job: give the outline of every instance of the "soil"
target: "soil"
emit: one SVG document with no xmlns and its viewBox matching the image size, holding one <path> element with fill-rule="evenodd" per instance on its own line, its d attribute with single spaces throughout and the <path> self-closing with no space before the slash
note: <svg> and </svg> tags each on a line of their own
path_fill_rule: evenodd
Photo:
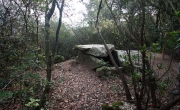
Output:
<svg viewBox="0 0 180 110">
<path fill-rule="evenodd" d="M 125 96 L 124 89 L 122 85 L 122 83 L 117 75 L 113 76 L 105 77 L 98 77 L 96 76 L 96 72 L 94 70 L 90 70 L 83 65 L 79 64 L 75 59 L 70 59 L 70 60 L 57 64 L 56 63 L 52 74 L 52 80 L 54 85 L 50 94 L 48 108 L 51 110 L 101 110 L 102 103 L 103 104 L 110 104 L 114 102 L 120 101 L 124 103 L 124 107 L 128 109 L 129 110 L 135 110 L 135 105 L 131 104 L 125 102 Z M 168 78 L 169 84 L 168 82 L 167 94 L 168 94 L 176 87 L 177 81 L 175 80 L 177 75 L 178 69 L 178 61 L 173 60 L 169 68 L 169 63 L 171 59 L 169 56 L 165 55 L 165 57 L 162 61 L 161 54 L 156 54 L 154 60 L 154 57 L 151 61 L 151 63 L 158 74 L 157 78 L 161 78 L 161 82 L 162 81 L 166 81 Z M 162 64 L 163 68 L 162 70 L 158 70 L 156 65 L 158 64 L 158 65 Z M 165 71 L 166 73 L 162 79 L 161 77 L 164 73 Z M 45 71 L 44 70 L 43 75 L 45 75 Z M 162 94 L 162 91 L 160 91 L 160 94 Z M 165 101 L 168 98 L 164 98 Z M 178 106 L 176 106 L 176 109 L 178 109 Z M 167 69 L 169 69 L 170 70 L 168 72 Z"/>
</svg>

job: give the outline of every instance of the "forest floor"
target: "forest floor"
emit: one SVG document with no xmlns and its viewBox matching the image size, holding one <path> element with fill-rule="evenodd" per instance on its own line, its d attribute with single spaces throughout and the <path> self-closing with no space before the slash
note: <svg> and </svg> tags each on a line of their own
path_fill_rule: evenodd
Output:
<svg viewBox="0 0 180 110">
<path fill-rule="evenodd" d="M 85 67 L 85 65 L 78 64 L 75 60 L 76 59 L 71 59 L 55 65 L 54 69 L 52 73 L 52 80 L 54 85 L 51 92 L 49 99 L 49 107 L 47 107 L 51 110 L 101 110 L 101 106 L 106 103 L 110 104 L 113 102 L 122 101 L 127 109 L 130 110 L 134 110 L 135 108 L 134 104 L 129 104 L 125 102 L 125 93 L 123 88 L 122 83 L 119 78 L 120 77 L 115 76 L 107 77 L 102 77 L 100 78 L 96 76 L 96 72 Z M 168 92 L 172 91 L 177 83 L 177 81 L 172 79 L 176 79 L 176 77 L 178 69 L 178 62 L 174 60 L 171 64 L 170 69 L 169 66 L 170 58 L 169 56 L 165 55 L 164 61 L 163 59 L 162 61 L 161 54 L 156 54 L 156 58 L 151 61 L 154 65 L 161 64 L 163 65 L 163 69 L 159 71 L 159 70 L 155 71 L 159 74 L 159 77 L 161 77 L 165 71 L 169 68 L 169 71 L 165 74 L 165 78 L 161 79 L 163 80 L 167 80 L 167 78 L 170 78 L 168 87 L 167 92 Z M 45 69 L 42 73 L 45 77 Z M 154 66 L 155 70 L 157 66 Z"/>
</svg>

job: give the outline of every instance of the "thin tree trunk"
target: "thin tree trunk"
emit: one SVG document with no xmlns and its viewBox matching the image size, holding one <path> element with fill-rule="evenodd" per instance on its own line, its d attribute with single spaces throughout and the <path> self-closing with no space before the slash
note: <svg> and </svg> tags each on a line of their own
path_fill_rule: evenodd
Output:
<svg viewBox="0 0 180 110">
<path fill-rule="evenodd" d="M 56 56 L 57 52 L 58 42 L 59 38 L 60 28 L 62 24 L 62 15 L 64 3 L 65 0 L 62 0 L 61 8 L 59 5 L 57 1 L 56 1 L 58 9 L 59 9 L 59 19 L 58 26 L 56 32 L 56 37 L 55 44 L 52 55 L 53 59 L 53 63 L 52 61 L 53 65 L 54 63 L 55 58 L 54 57 Z"/>
<path fill-rule="evenodd" d="M 52 65 L 52 59 L 51 61 L 52 57 L 51 59 L 52 56 L 50 52 L 50 44 L 49 40 L 50 32 L 49 33 L 50 29 L 50 25 L 49 22 L 51 17 L 53 14 L 54 13 L 56 0 L 54 0 L 52 1 L 52 5 L 49 11 L 48 10 L 48 1 L 46 0 L 46 5 L 45 20 L 45 36 L 44 34 L 45 38 L 45 49 L 46 63 L 47 66 L 46 69 L 47 76 L 46 74 L 47 84 L 45 85 L 45 89 L 43 95 L 42 94 L 40 105 L 37 109 L 40 109 L 39 107 L 45 107 L 44 106 L 47 99 L 47 95 L 49 94 L 50 88 L 51 77 Z"/>
<path fill-rule="evenodd" d="M 145 50 L 143 49 L 142 53 L 141 51 L 142 55 L 142 62 L 143 66 L 142 71 L 142 87 L 140 92 L 140 96 L 137 101 L 138 101 L 137 108 L 139 110 L 141 110 L 142 109 L 141 104 L 141 103 L 143 99 L 145 86 L 146 86 L 146 82 L 145 69 Z M 141 0 L 141 4 L 142 16 L 141 31 L 140 32 L 141 44 L 141 48 L 145 47 L 144 46 L 144 32 L 145 18 L 145 7 L 144 0 Z"/>
<path fill-rule="evenodd" d="M 98 25 L 98 23 L 99 15 L 102 3 L 102 0 L 100 2 L 98 11 L 97 16 L 96 24 L 96 28 L 98 32 L 98 34 L 102 41 L 108 53 L 113 64 L 117 70 L 119 74 L 123 84 L 125 91 L 126 95 L 126 99 L 130 101 L 131 99 L 132 101 L 130 90 L 129 92 L 129 87 L 128 87 L 126 79 L 124 75 L 121 70 L 120 70 L 118 66 L 114 60 L 114 59 L 105 41 L 99 30 Z"/>
</svg>

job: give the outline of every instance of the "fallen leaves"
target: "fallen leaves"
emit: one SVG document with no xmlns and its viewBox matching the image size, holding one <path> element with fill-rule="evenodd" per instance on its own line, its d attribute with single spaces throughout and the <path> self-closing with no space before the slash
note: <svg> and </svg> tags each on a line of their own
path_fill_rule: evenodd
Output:
<svg viewBox="0 0 180 110">
<path fill-rule="evenodd" d="M 87 69 L 87 68 L 82 65 L 78 64 L 71 66 L 72 62 L 74 62 L 74 60 L 70 60 L 63 62 L 61 64 L 57 64 L 61 67 L 56 66 L 56 70 L 55 68 L 52 75 L 52 80 L 55 80 L 55 84 L 56 88 L 52 91 L 50 98 L 49 107 L 50 110 L 57 110 L 57 108 L 63 110 L 97 110 L 101 109 L 102 104 L 106 103 L 109 104 L 115 101 L 124 101 L 124 97 L 120 96 L 123 95 L 123 91 L 122 84 L 119 78 L 107 78 L 105 79 L 99 78 L 95 75 L 96 73 L 92 70 Z M 60 84 L 59 81 L 62 77 L 66 80 L 61 80 Z M 50 103 L 54 102 L 53 103 L 53 104 Z"/>
</svg>

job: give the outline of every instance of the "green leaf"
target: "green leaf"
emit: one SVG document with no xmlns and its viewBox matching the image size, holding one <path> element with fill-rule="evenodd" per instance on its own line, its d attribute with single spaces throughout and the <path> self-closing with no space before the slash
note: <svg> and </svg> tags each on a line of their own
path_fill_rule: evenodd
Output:
<svg viewBox="0 0 180 110">
<path fill-rule="evenodd" d="M 38 74 L 30 73 L 26 76 L 30 76 L 28 77 L 35 79 L 40 78 L 40 75 Z"/>
<path fill-rule="evenodd" d="M 149 58 L 151 61 L 152 57 L 152 53 L 149 54 Z"/>
<path fill-rule="evenodd" d="M 158 84 L 161 89 L 165 89 L 167 86 L 168 85 L 164 82 L 159 82 Z"/>
<path fill-rule="evenodd" d="M 134 54 L 136 55 L 132 55 L 132 60 L 136 60 L 138 58 L 138 54 Z"/>
<path fill-rule="evenodd" d="M 146 45 L 145 43 L 142 47 L 143 48 L 139 51 L 143 52 L 146 52 Z"/>
<path fill-rule="evenodd" d="M 1 91 L 0 94 L 0 101 L 2 101 L 3 99 L 7 100 L 5 99 L 12 98 L 13 93 L 10 91 Z"/>
<path fill-rule="evenodd" d="M 160 69 L 164 68 L 163 67 L 163 65 L 161 64 L 157 64 L 157 68 Z"/>
<path fill-rule="evenodd" d="M 141 77 L 141 73 L 139 72 L 134 72 L 133 77 L 139 79 Z"/>
<path fill-rule="evenodd" d="M 152 43 L 151 48 L 153 53 L 154 52 L 158 52 L 160 50 L 159 45 L 158 43 Z"/>
<path fill-rule="evenodd" d="M 32 105 L 36 107 L 40 105 L 36 102 L 37 103 L 35 103 Z"/>
<path fill-rule="evenodd" d="M 41 100 L 37 99 L 32 98 L 28 99 L 31 101 L 26 104 L 25 105 L 25 106 L 30 107 L 35 106 L 36 107 L 40 105 L 36 102 L 39 102 Z"/>
<path fill-rule="evenodd" d="M 36 100 L 32 98 L 31 99 L 30 97 L 30 101 L 33 102 Z"/>
<path fill-rule="evenodd" d="M 180 17 L 180 11 L 176 11 L 178 12 L 175 12 L 175 16 Z"/>
<path fill-rule="evenodd" d="M 31 106 L 29 104 L 29 103 L 24 105 L 27 107 Z"/>
</svg>

